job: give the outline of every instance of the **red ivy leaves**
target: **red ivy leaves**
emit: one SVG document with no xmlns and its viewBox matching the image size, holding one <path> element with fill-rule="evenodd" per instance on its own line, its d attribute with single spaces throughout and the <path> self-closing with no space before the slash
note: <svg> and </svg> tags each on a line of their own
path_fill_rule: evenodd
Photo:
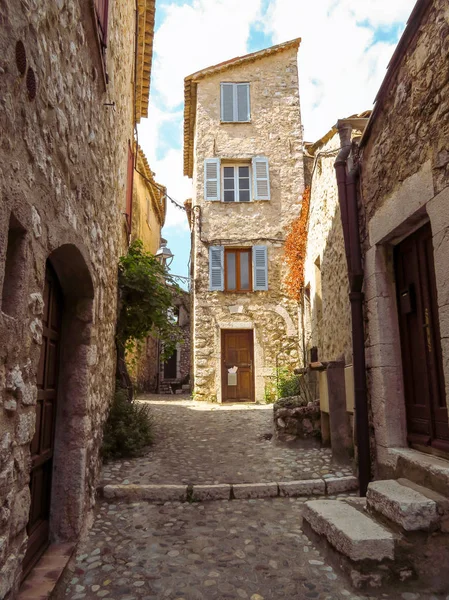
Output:
<svg viewBox="0 0 449 600">
<path fill-rule="evenodd" d="M 300 215 L 289 226 L 285 244 L 285 256 L 288 272 L 285 282 L 289 296 L 294 299 L 299 301 L 301 297 L 301 293 L 304 286 L 304 268 L 306 252 L 307 236 L 307 230 L 310 201 L 310 187 L 306 187 L 304 191 Z"/>
</svg>

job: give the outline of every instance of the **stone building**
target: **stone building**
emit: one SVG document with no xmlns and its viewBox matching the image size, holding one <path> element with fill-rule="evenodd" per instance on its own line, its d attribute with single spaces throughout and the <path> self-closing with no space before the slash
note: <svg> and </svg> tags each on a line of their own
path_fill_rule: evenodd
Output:
<svg viewBox="0 0 449 600">
<path fill-rule="evenodd" d="M 306 184 L 310 186 L 310 196 L 304 269 L 304 291 L 300 314 L 300 328 L 303 332 L 305 361 L 309 369 L 308 378 L 316 396 L 320 398 L 322 429 L 322 440 L 331 444 L 336 455 L 352 454 L 352 439 L 354 403 L 352 353 L 351 314 L 346 256 L 336 176 L 334 164 L 340 149 L 340 140 L 337 128 L 333 126 L 325 135 L 314 143 L 305 143 Z M 367 121 L 368 112 L 348 118 L 353 127 L 351 136 L 354 141 L 361 136 L 360 127 L 364 127 Z"/>
<path fill-rule="evenodd" d="M 166 188 L 156 183 L 144 152 L 139 146 L 137 153 L 136 169 L 134 173 L 133 191 L 131 240 L 141 240 L 145 250 L 155 255 L 161 244 L 161 230 L 165 222 L 166 210 Z M 128 367 L 135 386 L 139 391 L 152 392 L 157 391 L 158 383 L 159 355 L 159 342 L 153 337 L 149 336 L 144 343 L 137 355 L 133 359 Z"/>
<path fill-rule="evenodd" d="M 190 389 L 191 353 L 191 334 L 190 317 L 191 307 L 190 294 L 186 292 L 178 294 L 174 301 L 174 316 L 181 330 L 181 338 L 173 354 L 166 361 L 159 359 L 159 377 L 157 391 L 162 394 L 183 393 L 188 393 Z M 159 347 L 159 357 L 161 349 Z"/>
<path fill-rule="evenodd" d="M 147 111 L 154 18 L 154 0 L 138 0 L 138 37 L 136 41 L 135 2 L 120 0 L 109 3 L 100 0 L 73 2 L 4 0 L 0 9 L 1 126 L 0 163 L 0 294 L 0 598 L 15 598 L 19 583 L 51 542 L 74 542 L 89 521 L 100 467 L 99 453 L 102 427 L 114 389 L 117 280 L 117 259 L 126 249 L 130 226 L 130 201 L 132 193 L 134 125 Z M 35 586 L 32 576 L 24 585 Z"/>
<path fill-rule="evenodd" d="M 204 69 L 185 78 L 184 174 L 193 178 L 194 190 L 191 209 L 192 251 L 192 316 L 194 393 L 196 398 L 219 401 L 263 401 L 273 384 L 277 366 L 298 366 L 297 304 L 286 297 L 283 286 L 284 267 L 283 248 L 287 225 L 299 214 L 304 183 L 302 141 L 297 64 L 299 39 Z"/>
<path fill-rule="evenodd" d="M 305 529 L 325 536 L 356 587 L 377 586 L 397 580 L 414 593 L 422 589 L 446 594 L 449 587 L 449 533 L 447 502 L 449 495 L 449 268 L 449 69 L 447 59 L 449 44 L 449 16 L 446 0 L 418 0 L 387 70 L 371 116 L 358 143 L 351 139 L 356 126 L 349 118 L 338 122 L 341 150 L 335 163 L 337 174 L 351 294 L 353 358 L 360 481 L 364 512 L 348 503 L 321 501 L 307 503 L 304 515 Z M 350 549 L 342 540 L 353 539 L 354 531 L 361 542 Z"/>
</svg>

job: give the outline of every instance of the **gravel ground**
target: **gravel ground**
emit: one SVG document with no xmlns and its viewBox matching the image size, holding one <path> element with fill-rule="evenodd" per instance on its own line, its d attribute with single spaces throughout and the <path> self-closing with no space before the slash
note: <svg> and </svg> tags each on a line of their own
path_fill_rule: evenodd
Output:
<svg viewBox="0 0 449 600">
<path fill-rule="evenodd" d="M 149 404 L 154 415 L 155 443 L 142 458 L 109 462 L 103 469 L 103 484 L 203 484 L 226 483 L 259 483 L 351 475 L 352 471 L 348 465 L 342 466 L 332 461 L 330 449 L 321 449 L 315 440 L 297 442 L 295 446 L 281 444 L 269 439 L 273 432 L 272 406 L 244 405 L 220 405 L 183 399 L 169 399 L 165 396 L 149 396 L 140 398 Z"/>
</svg>

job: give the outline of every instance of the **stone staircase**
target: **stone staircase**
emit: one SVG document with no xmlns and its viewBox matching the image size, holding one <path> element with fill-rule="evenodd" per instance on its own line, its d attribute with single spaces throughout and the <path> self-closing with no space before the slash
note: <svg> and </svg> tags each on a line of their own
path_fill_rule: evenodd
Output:
<svg viewBox="0 0 449 600">
<path fill-rule="evenodd" d="M 304 510 L 303 525 L 306 534 L 321 545 L 331 561 L 348 575 L 353 586 L 359 589 L 387 586 L 391 583 L 403 585 L 404 590 L 415 591 L 419 586 L 437 593 L 448 593 L 449 586 L 449 462 L 441 460 L 433 470 L 431 479 L 437 484 L 431 488 L 416 482 L 429 481 L 429 473 L 417 466 L 419 459 L 409 471 L 414 481 L 404 477 L 373 482 L 369 485 L 366 498 L 350 498 L 343 500 L 319 500 L 306 502 Z"/>
</svg>

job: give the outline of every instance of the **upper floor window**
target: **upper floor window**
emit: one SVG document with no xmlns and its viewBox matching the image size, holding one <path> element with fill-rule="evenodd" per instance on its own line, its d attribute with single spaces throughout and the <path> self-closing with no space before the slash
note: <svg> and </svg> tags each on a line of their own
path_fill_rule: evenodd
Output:
<svg viewBox="0 0 449 600">
<path fill-rule="evenodd" d="M 251 262 L 251 248 L 225 248 L 225 264 L 224 291 L 243 292 L 247 292 L 252 291 Z"/>
<path fill-rule="evenodd" d="M 233 163 L 221 163 L 221 158 L 206 159 L 204 165 L 204 196 L 206 200 L 230 202 L 248 202 L 252 200 L 270 200 L 270 187 L 268 158 L 261 156 L 256 156 L 249 162 Z"/>
<path fill-rule="evenodd" d="M 239 248 L 226 248 L 223 246 L 211 246 L 209 249 L 209 289 L 212 291 L 221 291 L 237 293 L 242 293 L 256 291 L 264 291 L 268 290 L 268 259 L 267 246 L 258 246 Z"/>
<path fill-rule="evenodd" d="M 250 122 L 250 83 L 221 83 L 221 122 Z"/>
<path fill-rule="evenodd" d="M 103 58 L 105 58 L 107 43 L 108 16 L 108 8 L 109 0 L 94 0 L 95 13 L 97 21 L 98 30 Z"/>
<path fill-rule="evenodd" d="M 251 198 L 250 169 L 250 165 L 241 164 L 243 165 L 227 165 L 223 166 L 223 198 L 224 202 L 249 202 Z"/>
</svg>

